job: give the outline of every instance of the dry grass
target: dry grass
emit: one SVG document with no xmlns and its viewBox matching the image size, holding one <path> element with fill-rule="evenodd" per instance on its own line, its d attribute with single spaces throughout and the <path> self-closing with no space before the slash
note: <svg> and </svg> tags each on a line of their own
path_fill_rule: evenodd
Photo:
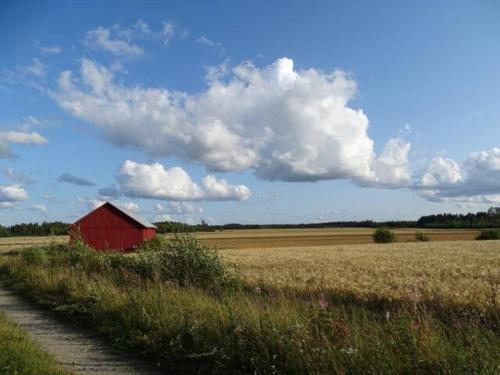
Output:
<svg viewBox="0 0 500 375">
<path fill-rule="evenodd" d="M 305 290 L 317 289 L 351 293 L 361 297 L 375 296 L 396 299 L 418 300 L 425 298 L 443 297 L 446 301 L 481 306 L 500 304 L 500 291 L 493 297 L 495 290 L 500 289 L 500 242 L 496 241 L 464 242 L 440 242 L 349 245 L 311 247 L 268 248 L 221 250 L 224 258 L 228 263 L 237 267 L 244 278 L 253 284 L 258 285 Z"/>
</svg>

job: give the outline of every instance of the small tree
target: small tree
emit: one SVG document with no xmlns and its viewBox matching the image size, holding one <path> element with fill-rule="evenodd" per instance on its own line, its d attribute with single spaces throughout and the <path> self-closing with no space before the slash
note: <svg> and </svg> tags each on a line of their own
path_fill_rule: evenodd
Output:
<svg viewBox="0 0 500 375">
<path fill-rule="evenodd" d="M 395 241 L 394 233 L 391 230 L 383 228 L 377 228 L 373 234 L 373 239 L 375 243 L 390 243 Z"/>
</svg>

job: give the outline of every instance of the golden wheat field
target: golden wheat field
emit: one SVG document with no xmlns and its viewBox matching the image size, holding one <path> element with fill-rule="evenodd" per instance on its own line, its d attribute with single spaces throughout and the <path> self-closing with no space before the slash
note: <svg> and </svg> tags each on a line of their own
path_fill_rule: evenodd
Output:
<svg viewBox="0 0 500 375">
<path fill-rule="evenodd" d="M 67 243 L 70 237 L 66 236 L 27 236 L 25 237 L 12 237 L 0 238 L 0 254 L 18 250 L 24 248 L 31 246 L 52 243 L 50 242 L 63 243 Z"/>
<path fill-rule="evenodd" d="M 423 298 L 442 298 L 449 302 L 470 303 L 477 305 L 500 303 L 500 276 L 500 241 L 451 241 L 449 242 L 426 242 L 321 246 L 273 248 L 233 249 L 221 250 L 225 261 L 237 268 L 244 278 L 257 285 L 304 290 L 317 289 L 334 292 L 349 292 L 361 297 L 375 296 L 396 299 L 419 300 Z"/>
</svg>

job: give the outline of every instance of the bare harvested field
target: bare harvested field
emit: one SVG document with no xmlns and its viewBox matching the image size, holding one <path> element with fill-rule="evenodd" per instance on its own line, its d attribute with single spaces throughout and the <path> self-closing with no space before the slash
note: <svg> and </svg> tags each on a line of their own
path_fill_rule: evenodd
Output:
<svg viewBox="0 0 500 375">
<path fill-rule="evenodd" d="M 500 294 L 491 289 L 498 288 L 500 281 L 500 241 L 452 241 L 441 242 L 346 245 L 275 248 L 233 249 L 221 250 L 225 260 L 238 268 L 243 277 L 255 285 L 283 288 L 292 288 L 305 291 L 316 289 L 350 293 L 360 297 L 378 296 L 393 299 L 418 300 L 429 297 L 442 297 L 448 301 L 483 306 L 500 303 Z"/>
<path fill-rule="evenodd" d="M 362 244 L 373 243 L 372 237 L 373 229 L 369 228 L 328 228 L 326 229 L 270 229 L 248 230 L 231 230 L 220 232 L 202 232 L 196 234 L 197 238 L 221 249 L 269 248 L 276 247 L 321 246 L 331 245 L 354 244 Z M 473 240 L 480 231 L 474 230 L 448 230 L 429 229 L 421 231 L 433 241 L 450 241 Z M 406 242 L 415 240 L 415 233 L 419 230 L 412 228 L 406 229 L 394 229 L 397 242 Z"/>
<path fill-rule="evenodd" d="M 338 245 L 347 244 L 364 244 L 373 243 L 372 237 L 373 229 L 369 228 L 329 228 L 325 229 L 268 229 L 246 230 L 233 230 L 210 232 L 199 232 L 195 234 L 197 238 L 221 249 L 235 249 L 285 247 Z M 420 231 L 426 235 L 433 241 L 452 241 L 473 240 L 480 231 L 461 229 L 456 230 L 448 229 L 433 229 L 419 230 L 414 228 L 394 229 L 397 242 L 410 242 L 415 240 L 415 232 Z M 63 243 L 68 241 L 68 236 L 38 237 L 18 237 L 0 238 L 0 253 L 24 248 L 30 246 L 53 242 Z"/>
</svg>

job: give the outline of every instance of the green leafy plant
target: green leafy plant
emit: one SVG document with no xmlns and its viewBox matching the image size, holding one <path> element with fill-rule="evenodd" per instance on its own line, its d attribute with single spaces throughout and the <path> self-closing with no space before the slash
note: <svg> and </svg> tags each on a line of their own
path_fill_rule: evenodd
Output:
<svg viewBox="0 0 500 375">
<path fill-rule="evenodd" d="M 41 247 L 31 247 L 26 249 L 21 252 L 21 257 L 23 261 L 27 264 L 38 265 L 43 265 L 47 263 L 48 261 L 48 257 L 46 253 L 45 248 Z"/>
<path fill-rule="evenodd" d="M 391 230 L 384 228 L 377 228 L 373 234 L 373 239 L 375 243 L 390 243 L 395 241 L 395 237 L 393 232 Z"/>
<path fill-rule="evenodd" d="M 175 282 L 180 285 L 187 285 L 198 286 L 222 284 L 226 281 L 228 274 L 220 256 L 215 249 L 209 247 L 203 243 L 197 240 L 194 236 L 187 234 L 175 233 L 173 237 L 161 244 L 161 248 L 158 252 L 148 255 L 155 258 L 152 263 L 157 269 L 157 273 L 162 279 Z"/>
</svg>

